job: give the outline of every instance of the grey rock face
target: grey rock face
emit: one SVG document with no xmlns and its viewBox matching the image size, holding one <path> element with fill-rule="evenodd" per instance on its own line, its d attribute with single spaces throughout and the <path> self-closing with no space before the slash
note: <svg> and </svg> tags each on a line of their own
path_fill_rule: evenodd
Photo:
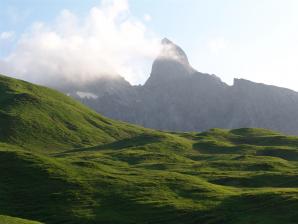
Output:
<svg viewBox="0 0 298 224">
<path fill-rule="evenodd" d="M 177 131 L 201 131 L 216 127 L 222 128 L 258 127 L 271 129 L 290 134 L 298 134 L 298 93 L 288 89 L 256 83 L 241 79 L 235 79 L 233 86 L 229 86 L 213 75 L 201 73 L 192 68 L 188 61 L 187 57 L 182 49 L 167 39 L 162 39 L 163 49 L 153 64 L 150 76 L 146 83 L 142 86 L 132 86 L 121 77 L 110 79 L 105 77 L 87 85 L 58 87 L 63 91 L 78 99 L 98 112 L 109 117 L 157 129 Z"/>
</svg>

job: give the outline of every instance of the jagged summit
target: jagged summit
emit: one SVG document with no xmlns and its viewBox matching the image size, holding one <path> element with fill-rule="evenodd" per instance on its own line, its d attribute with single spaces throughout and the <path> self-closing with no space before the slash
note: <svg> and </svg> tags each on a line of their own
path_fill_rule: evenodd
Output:
<svg viewBox="0 0 298 224">
<path fill-rule="evenodd" d="M 174 43 L 167 38 L 163 38 L 161 41 L 162 44 L 172 44 Z"/>
<path fill-rule="evenodd" d="M 152 66 L 152 70 L 150 76 L 145 85 L 157 85 L 161 83 L 169 81 L 169 79 L 174 80 L 178 78 L 188 76 L 196 71 L 190 66 L 186 53 L 182 50 L 183 49 L 165 37 L 161 42 L 161 50 L 158 56 L 154 61 Z"/>
<path fill-rule="evenodd" d="M 161 44 L 162 45 L 160 53 L 157 59 L 158 60 L 174 60 L 185 65 L 189 65 L 189 62 L 186 54 L 181 47 L 180 47 L 168 39 L 167 38 L 163 38 L 165 39 L 162 39 Z"/>
</svg>

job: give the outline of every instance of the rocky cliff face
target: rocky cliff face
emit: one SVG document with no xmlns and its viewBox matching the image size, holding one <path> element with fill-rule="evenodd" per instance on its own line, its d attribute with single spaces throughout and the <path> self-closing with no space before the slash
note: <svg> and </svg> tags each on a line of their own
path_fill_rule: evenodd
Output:
<svg viewBox="0 0 298 224">
<path fill-rule="evenodd" d="M 150 77 L 143 86 L 132 86 L 121 77 L 111 79 L 103 78 L 87 85 L 64 87 L 60 89 L 76 98 L 105 116 L 157 129 L 177 131 L 201 131 L 215 127 L 224 128 L 259 127 L 272 129 L 291 134 L 298 134 L 298 93 L 288 89 L 256 83 L 241 79 L 235 79 L 233 86 L 229 86 L 213 75 L 201 73 L 192 68 L 184 51 L 178 46 L 167 39 L 162 39 L 163 47 L 159 55 L 153 63 Z"/>
<path fill-rule="evenodd" d="M 252 82 L 247 80 L 239 79 L 235 79 L 234 84 L 230 89 L 230 94 L 233 107 L 231 109 L 231 115 L 229 123 L 226 127 L 262 127 L 279 131 L 291 134 L 298 134 L 298 93 L 288 89 L 262 84 Z"/>
</svg>

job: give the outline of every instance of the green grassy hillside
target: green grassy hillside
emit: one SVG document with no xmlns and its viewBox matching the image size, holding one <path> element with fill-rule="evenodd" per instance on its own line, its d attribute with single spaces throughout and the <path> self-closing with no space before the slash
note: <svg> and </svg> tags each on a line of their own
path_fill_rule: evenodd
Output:
<svg viewBox="0 0 298 224">
<path fill-rule="evenodd" d="M 103 117 L 68 97 L 51 89 L 35 85 L 22 81 L 10 78 L 4 76 L 0 76 L 0 141 L 20 145 L 27 147 L 60 148 L 86 146 L 101 143 L 106 143 L 132 136 L 143 130 L 132 125 L 114 121 Z"/>
<path fill-rule="evenodd" d="M 67 97 L 52 90 L 9 78 L 1 77 L 0 92 L 1 119 L 0 124 L 0 212 L 0 222 L 15 223 L 31 223 L 10 217 L 19 217 L 44 223 L 85 224 L 101 223 L 108 224 L 156 223 L 187 224 L 203 223 L 214 224 L 263 224 L 298 223 L 298 137 L 288 136 L 262 129 L 247 129 L 227 130 L 215 129 L 202 133 L 168 133 L 144 129 L 139 127 L 107 119 L 98 115 Z M 22 98 L 23 93 L 31 95 Z M 31 98 L 37 99 L 32 102 Z"/>
<path fill-rule="evenodd" d="M 0 223 L 3 224 L 42 224 L 39 222 L 31 221 L 23 219 L 17 218 L 6 216 L 4 216 L 0 215 Z"/>
</svg>

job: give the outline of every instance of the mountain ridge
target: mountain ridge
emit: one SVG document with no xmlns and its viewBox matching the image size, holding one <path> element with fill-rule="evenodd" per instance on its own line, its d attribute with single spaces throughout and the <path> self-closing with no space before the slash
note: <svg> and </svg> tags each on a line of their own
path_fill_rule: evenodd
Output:
<svg viewBox="0 0 298 224">
<path fill-rule="evenodd" d="M 298 134 L 298 93 L 289 89 L 258 83 L 243 79 L 234 79 L 234 83 L 231 86 L 225 83 L 217 76 L 199 72 L 194 69 L 189 63 L 185 52 L 178 46 L 169 40 L 164 38 L 160 55 L 153 62 L 150 76 L 143 86 L 133 86 L 125 82 L 125 80 L 118 82 L 118 88 L 115 84 L 115 88 L 121 90 L 102 94 L 102 92 L 107 92 L 99 84 L 97 91 L 92 93 L 101 97 L 94 99 L 88 99 L 79 97 L 75 94 L 71 95 L 98 112 L 108 117 L 144 126 L 150 128 L 175 131 L 203 131 L 213 128 L 241 128 L 245 127 L 260 128 L 268 128 L 288 134 Z"/>
</svg>

